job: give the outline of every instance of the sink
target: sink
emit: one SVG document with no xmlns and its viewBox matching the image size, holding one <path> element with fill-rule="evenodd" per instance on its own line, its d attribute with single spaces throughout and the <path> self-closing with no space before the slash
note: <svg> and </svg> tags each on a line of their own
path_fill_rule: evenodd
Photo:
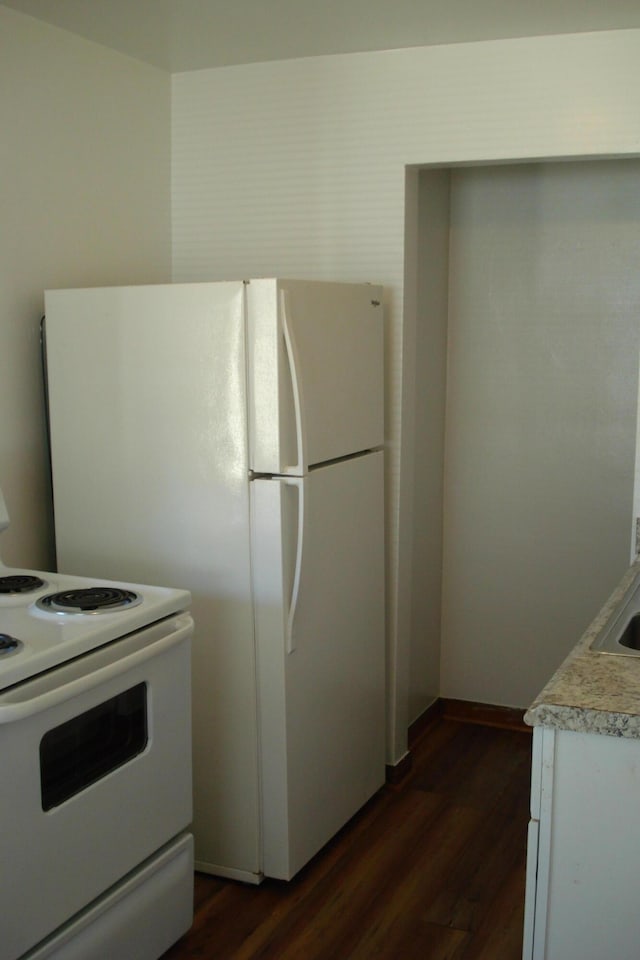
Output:
<svg viewBox="0 0 640 960">
<path fill-rule="evenodd" d="M 615 641 L 630 651 L 640 653 L 640 613 L 632 616 L 620 637 Z"/>
<path fill-rule="evenodd" d="M 591 650 L 600 653 L 627 656 L 640 656 L 640 573 L 634 579 L 625 593 L 617 609 L 609 622 L 591 644 Z"/>
</svg>

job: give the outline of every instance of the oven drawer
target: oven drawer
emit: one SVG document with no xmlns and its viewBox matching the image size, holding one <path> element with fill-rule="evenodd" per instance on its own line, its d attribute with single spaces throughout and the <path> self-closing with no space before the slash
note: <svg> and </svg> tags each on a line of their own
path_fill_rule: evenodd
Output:
<svg viewBox="0 0 640 960">
<path fill-rule="evenodd" d="M 193 837 L 188 833 L 172 843 L 68 924 L 20 960 L 104 960 L 109 957 L 131 960 L 156 960 L 191 926 L 193 915 Z"/>
<path fill-rule="evenodd" d="M 26 952 L 166 845 L 168 841 L 184 832 L 191 820 L 190 676 L 191 617 L 182 614 L 123 638 L 79 659 L 0 694 L 0 755 L 7 772 L 0 795 L 0 863 L 0 960 L 14 960 Z"/>
</svg>

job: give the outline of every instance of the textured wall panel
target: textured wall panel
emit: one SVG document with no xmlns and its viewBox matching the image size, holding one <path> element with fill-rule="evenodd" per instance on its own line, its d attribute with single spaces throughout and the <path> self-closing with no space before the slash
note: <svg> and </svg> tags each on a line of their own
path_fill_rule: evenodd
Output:
<svg viewBox="0 0 640 960">
<path fill-rule="evenodd" d="M 392 721 L 390 755 L 397 758 L 404 750 L 407 713 L 409 578 L 397 573 L 405 568 L 404 552 L 410 551 L 412 478 L 402 474 L 402 444 L 413 439 L 402 435 L 402 407 L 414 399 L 403 395 L 402 372 L 403 355 L 404 187 L 406 164 L 444 164 L 640 152 L 640 31 L 620 31 L 293 60 L 179 74 L 173 77 L 173 265 L 175 281 L 272 274 L 381 282 L 388 288 L 388 388 L 391 688 Z"/>
</svg>

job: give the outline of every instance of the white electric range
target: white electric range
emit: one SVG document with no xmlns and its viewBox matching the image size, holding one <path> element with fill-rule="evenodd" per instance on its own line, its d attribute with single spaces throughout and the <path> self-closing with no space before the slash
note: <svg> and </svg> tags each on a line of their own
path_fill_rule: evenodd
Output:
<svg viewBox="0 0 640 960">
<path fill-rule="evenodd" d="M 193 627 L 187 591 L 6 567 L 0 561 L 0 755 L 3 764 L 0 797 L 0 960 L 105 960 L 108 956 L 132 960 L 157 960 L 191 925 L 193 906 L 193 841 L 188 829 L 191 819 L 190 645 Z M 8 514 L 0 491 L 0 533 L 8 524 Z"/>
</svg>

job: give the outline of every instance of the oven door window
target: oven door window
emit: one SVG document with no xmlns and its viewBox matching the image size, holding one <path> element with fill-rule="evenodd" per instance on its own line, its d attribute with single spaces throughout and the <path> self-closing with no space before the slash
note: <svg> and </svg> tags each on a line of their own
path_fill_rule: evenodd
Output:
<svg viewBox="0 0 640 960">
<path fill-rule="evenodd" d="M 136 756 L 144 750 L 148 741 L 147 710 L 147 688 L 145 683 L 141 683 L 49 731 L 42 738 L 40 748 L 41 791 L 43 811 L 50 810 L 72 797 Z"/>
</svg>

